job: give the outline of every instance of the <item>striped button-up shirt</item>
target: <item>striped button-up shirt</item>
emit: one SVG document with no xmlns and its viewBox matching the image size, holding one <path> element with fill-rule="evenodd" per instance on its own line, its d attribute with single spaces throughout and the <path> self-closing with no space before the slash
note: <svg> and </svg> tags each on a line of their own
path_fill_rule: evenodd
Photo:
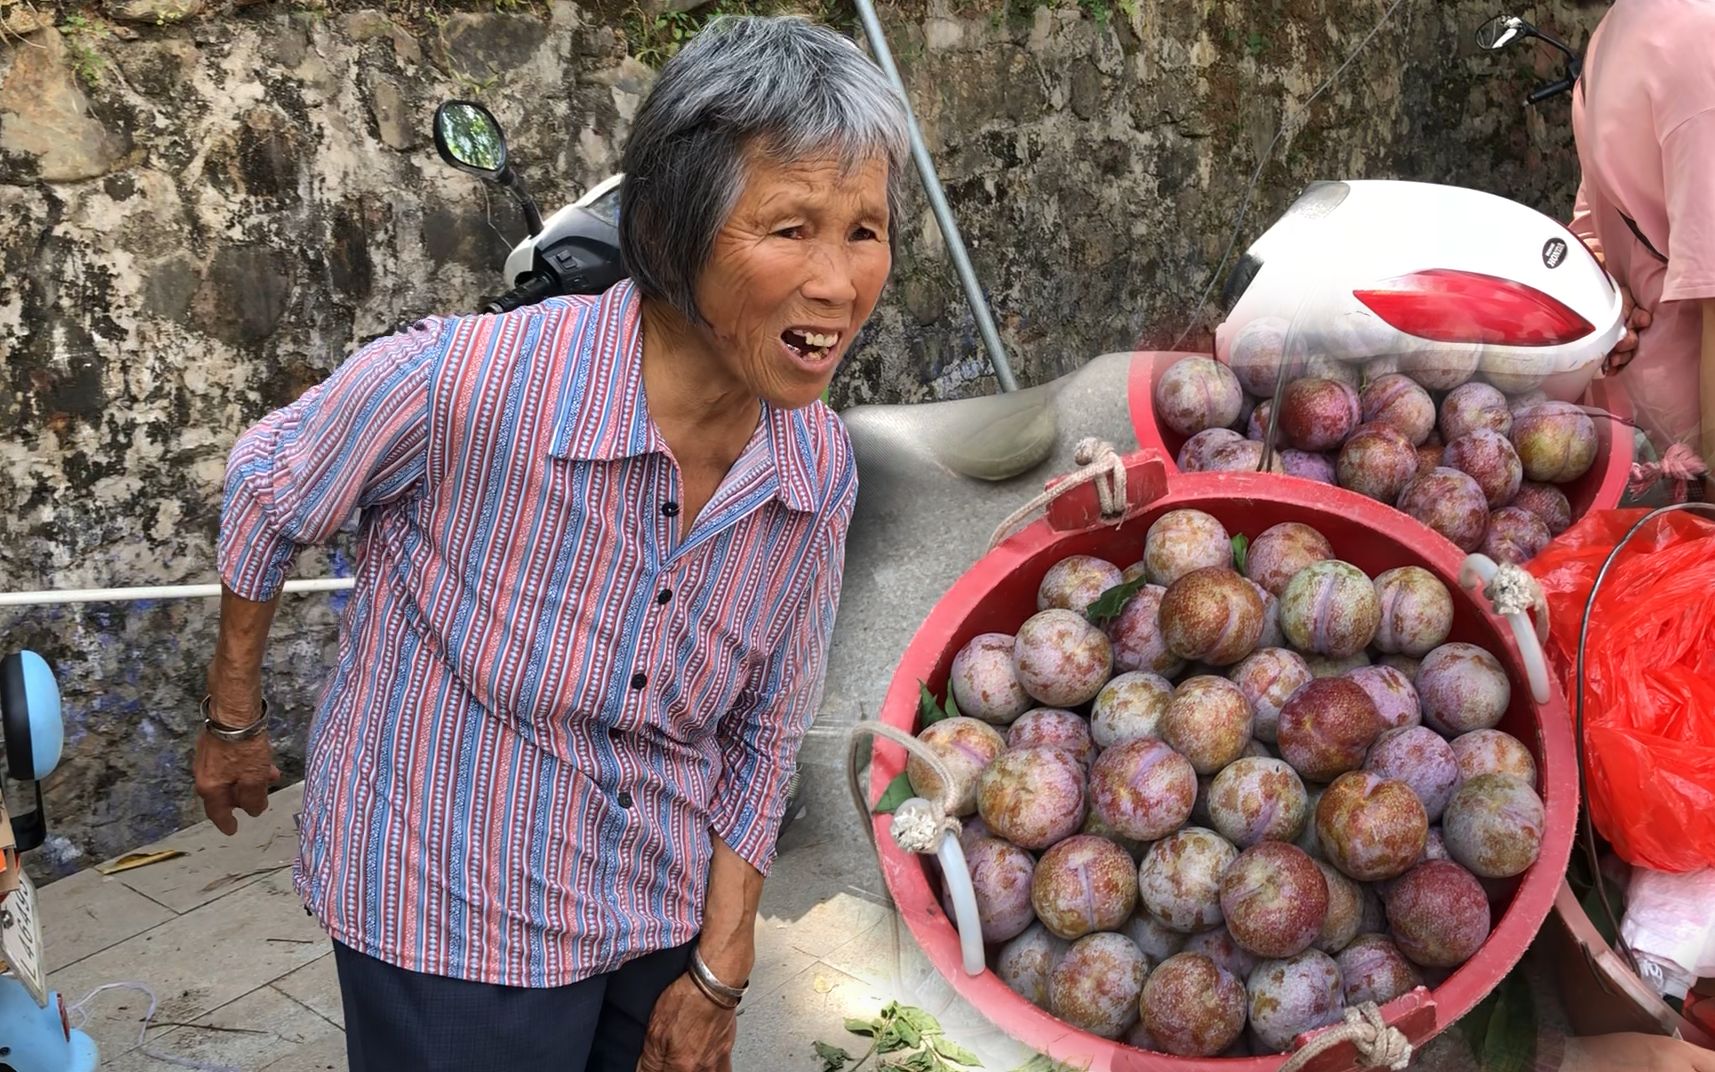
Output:
<svg viewBox="0 0 1715 1072">
<path fill-rule="evenodd" d="M 241 435 L 230 456 L 218 558 L 222 580 L 243 598 L 265 600 L 279 592 L 298 547 L 325 542 L 356 511 L 361 548 L 338 650 L 309 738 L 295 887 L 335 940 L 409 970 L 506 985 L 553 987 L 612 969 L 639 953 L 687 942 L 699 928 L 713 834 L 762 871 L 770 865 L 795 755 L 819 699 L 857 481 L 849 442 L 838 419 L 820 403 L 796 412 L 767 407 L 750 442 L 683 539 L 678 465 L 647 411 L 637 296 L 628 282 L 595 299 L 557 299 L 505 315 L 431 319 L 362 348 L 323 382 Z"/>
</svg>

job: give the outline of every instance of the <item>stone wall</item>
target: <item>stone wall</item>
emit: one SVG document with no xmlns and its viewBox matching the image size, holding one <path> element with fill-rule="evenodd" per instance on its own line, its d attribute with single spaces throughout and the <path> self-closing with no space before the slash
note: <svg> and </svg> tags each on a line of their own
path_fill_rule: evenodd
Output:
<svg viewBox="0 0 1715 1072">
<path fill-rule="evenodd" d="M 658 27 L 631 8 L 497 5 L 459 12 L 418 5 L 387 11 L 265 4 L 204 11 L 204 0 L 118 0 L 74 12 L 0 0 L 0 586 L 27 589 L 209 581 L 225 450 L 243 426 L 320 379 L 350 348 L 426 311 L 469 308 L 496 288 L 498 262 L 522 230 L 514 207 L 438 161 L 426 133 L 432 107 L 448 95 L 483 99 L 508 127 L 517 157 L 546 203 L 605 177 L 651 76 L 635 31 L 694 27 L 696 15 L 668 14 Z M 1062 7 L 987 0 L 958 9 L 936 0 L 925 10 L 888 9 L 888 30 L 949 194 L 1023 380 L 1044 381 L 1106 351 L 1169 342 L 1191 324 L 1196 299 L 1230 236 L 1251 172 L 1278 125 L 1370 28 L 1382 6 L 1353 0 L 1137 0 L 1110 11 L 1103 0 Z M 1532 113 L 1520 103 L 1548 57 L 1480 55 L 1470 43 L 1492 0 L 1407 5 L 1282 141 L 1249 208 L 1247 240 L 1314 178 L 1408 177 L 1476 185 L 1564 214 L 1575 176 L 1564 99 Z M 214 624 L 213 601 L 0 610 L 0 643 L 39 650 L 61 674 L 68 720 L 67 759 L 48 792 L 59 835 L 32 865 L 45 878 L 137 845 L 197 817 L 187 760 Z M 836 403 L 911 401 L 988 390 L 977 338 L 932 220 L 913 196 L 885 301 L 835 388 Z M 334 645 L 339 598 L 290 596 L 277 625 L 268 678 L 287 777 L 298 775 L 304 725 Z M 1536 18 L 1582 41 L 1593 15 L 1551 5 Z M 303 557 L 300 577 L 346 571 L 343 545 Z"/>
</svg>

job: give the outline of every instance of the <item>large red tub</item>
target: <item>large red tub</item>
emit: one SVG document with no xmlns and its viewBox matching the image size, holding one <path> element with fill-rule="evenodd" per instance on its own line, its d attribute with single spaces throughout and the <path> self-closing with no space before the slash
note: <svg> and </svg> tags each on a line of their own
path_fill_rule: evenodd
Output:
<svg viewBox="0 0 1715 1072">
<path fill-rule="evenodd" d="M 1250 538 L 1275 523 L 1294 519 L 1316 526 L 1332 540 L 1338 555 L 1371 574 L 1410 563 L 1436 573 L 1454 594 L 1457 611 L 1451 639 L 1477 643 L 1496 653 L 1513 677 L 1513 701 L 1500 727 L 1526 743 L 1536 758 L 1547 819 L 1542 856 L 1494 910 L 1495 929 L 1480 951 L 1432 991 L 1421 988 L 1386 1005 L 1383 1015 L 1416 1045 L 1444 1030 L 1499 984 L 1525 951 L 1549 914 L 1568 863 L 1578 810 L 1575 750 L 1566 706 L 1557 689 L 1545 705 L 1533 704 L 1520 657 L 1507 622 L 1483 610 L 1457 583 L 1463 556 L 1425 527 L 1396 511 L 1344 489 L 1252 473 L 1167 474 L 1158 452 L 1146 451 L 1128 458 L 1130 513 L 1119 526 L 1096 520 L 1094 490 L 1087 484 L 1052 504 L 1048 515 L 1016 534 L 980 560 L 940 599 L 903 653 L 879 717 L 889 725 L 916 732 L 920 679 L 938 696 L 944 695 L 952 658 L 974 635 L 991 631 L 1013 632 L 1035 609 L 1036 591 L 1047 568 L 1069 554 L 1084 553 L 1126 564 L 1139 560 L 1145 532 L 1157 517 L 1174 508 L 1202 509 Z M 1221 1059 L 1178 1058 L 1139 1050 L 1077 1029 L 1029 1003 L 987 968 L 977 977 L 964 974 L 957 931 L 940 905 L 940 878 L 929 858 L 902 852 L 888 835 L 889 815 L 873 819 L 884 878 L 902 917 L 926 956 L 963 996 L 1008 1035 L 1058 1060 L 1095 1071 L 1216 1068 L 1233 1072 L 1263 1072 L 1279 1068 L 1286 1056 Z M 898 745 L 877 740 L 869 777 L 872 803 L 903 769 L 905 757 Z M 1354 1067 L 1355 1053 L 1347 1043 L 1319 1056 L 1310 1067 L 1324 1071 Z"/>
<path fill-rule="evenodd" d="M 1611 509 L 1618 506 L 1626 488 L 1635 451 L 1631 427 L 1632 407 L 1625 390 L 1610 379 L 1594 379 L 1581 403 L 1589 409 L 1613 415 L 1607 418 L 1591 413 L 1598 437 L 1598 451 L 1591 469 L 1581 479 L 1561 487 L 1569 499 L 1574 523 L 1591 509 Z M 1156 447 L 1165 453 L 1169 472 L 1177 471 L 1176 460 L 1186 438 L 1160 422 L 1155 415 L 1153 397 L 1155 383 L 1170 365 L 1185 357 L 1205 355 L 1166 351 L 1140 351 L 1134 355 L 1128 382 L 1128 403 L 1132 426 L 1140 448 Z"/>
</svg>

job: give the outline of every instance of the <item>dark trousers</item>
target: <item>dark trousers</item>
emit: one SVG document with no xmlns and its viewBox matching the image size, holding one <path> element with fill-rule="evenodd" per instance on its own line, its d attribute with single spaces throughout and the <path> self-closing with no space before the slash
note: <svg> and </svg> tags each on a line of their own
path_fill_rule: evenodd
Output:
<svg viewBox="0 0 1715 1072">
<path fill-rule="evenodd" d="M 334 950 L 343 1003 L 349 1067 L 352 1072 L 635 1072 L 650 1015 L 660 994 L 688 965 L 693 943 L 641 956 L 613 971 L 558 988 L 539 989 L 500 986 L 417 973 L 395 967 L 335 942 Z"/>
</svg>

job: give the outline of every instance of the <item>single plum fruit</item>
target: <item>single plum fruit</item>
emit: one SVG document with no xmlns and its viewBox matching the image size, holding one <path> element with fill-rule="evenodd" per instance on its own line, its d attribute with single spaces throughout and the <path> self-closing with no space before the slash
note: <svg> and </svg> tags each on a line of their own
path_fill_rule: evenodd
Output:
<svg viewBox="0 0 1715 1072">
<path fill-rule="evenodd" d="M 1076 713 L 1062 709 L 1050 708 L 1037 708 L 1027 712 L 1012 723 L 1006 736 L 1007 749 L 1046 747 L 1062 749 L 1071 754 L 1087 769 L 1094 761 L 1098 750 L 1092 739 L 1088 722 Z"/>
<path fill-rule="evenodd" d="M 1545 822 L 1545 808 L 1534 788 L 1519 779 L 1503 774 L 1480 774 L 1461 785 L 1448 804 L 1442 818 L 1443 835 L 1449 856 L 1482 879 L 1502 879 L 1520 875 L 1534 863 L 1540 854 Z"/>
<path fill-rule="evenodd" d="M 1190 761 L 1157 738 L 1145 737 L 1123 742 L 1102 751 L 1091 770 L 1089 782 L 1090 809 L 1108 826 L 1128 838 L 1152 842 L 1182 827 L 1191 814 L 1197 791 L 1196 776 Z"/>
<path fill-rule="evenodd" d="M 1561 401 L 1546 401 L 1515 411 L 1511 439 L 1526 478 L 1538 482 L 1562 484 L 1576 480 L 1589 470 L 1597 454 L 1598 440 L 1594 423 L 1578 406 Z"/>
<path fill-rule="evenodd" d="M 1093 932 L 1115 930 L 1131 915 L 1137 900 L 1137 871 L 1129 855 L 1115 843 L 1096 836 L 1079 834 L 1069 837 L 1046 850 L 1036 864 L 1028 898 L 1036 916 L 1051 933 L 1071 941 Z"/>
<path fill-rule="evenodd" d="M 1125 935 L 1101 931 L 1078 939 L 1057 963 L 1050 974 L 1049 1005 L 1052 1014 L 1070 1024 L 1104 1038 L 1119 1038 L 1139 1018 L 1139 1001 L 1148 966 L 1142 953 Z"/>
<path fill-rule="evenodd" d="M 1407 484 L 1416 476 L 1419 460 L 1416 448 L 1401 431 L 1389 424 L 1375 422 L 1358 427 L 1339 449 L 1336 465 L 1337 482 L 1343 487 L 1391 506 Z"/>
<path fill-rule="evenodd" d="M 1478 646 L 1461 642 L 1441 644 L 1424 656 L 1414 680 L 1425 724 L 1446 736 L 1453 737 L 1478 729 L 1494 728 L 1500 721 L 1511 702 L 1511 683 L 1506 671 L 1495 656 Z"/>
<path fill-rule="evenodd" d="M 1231 670 L 1227 676 L 1240 690 L 1251 704 L 1253 712 L 1252 732 L 1255 739 L 1272 745 L 1276 740 L 1281 706 L 1298 688 L 1313 678 L 1302 656 L 1284 647 L 1263 647 L 1254 652 Z"/>
<path fill-rule="evenodd" d="M 1194 953 L 1181 953 L 1160 964 L 1144 983 L 1141 995 L 1141 1018 L 1160 1051 L 1185 1057 L 1212 1057 L 1224 1051 L 1239 1039 L 1246 1022 L 1247 996 L 1243 983 L 1208 957 Z"/>
<path fill-rule="evenodd" d="M 1054 967 L 1070 948 L 1070 943 L 1051 934 L 1039 923 L 1033 923 L 1021 934 L 1005 944 L 995 956 L 994 971 L 1008 987 L 1035 1005 L 1046 1010 L 1049 1006 L 1049 980 Z"/>
<path fill-rule="evenodd" d="M 1264 841 L 1293 842 L 1308 819 L 1308 798 L 1303 783 L 1296 772 L 1283 760 L 1268 758 L 1240 758 L 1214 776 L 1209 799 L 1210 819 L 1215 829 L 1242 850 Z"/>
<path fill-rule="evenodd" d="M 1380 608 L 1374 584 L 1363 571 L 1346 562 L 1333 559 L 1310 563 L 1291 577 L 1280 598 L 1279 616 L 1281 628 L 1290 644 L 1302 651 L 1344 658 L 1360 652 L 1371 643 L 1378 625 Z"/>
<path fill-rule="evenodd" d="M 1220 899 L 1221 878 L 1238 855 L 1237 850 L 1214 831 L 1198 827 L 1187 827 L 1158 840 L 1147 852 L 1139 870 L 1139 897 L 1153 916 L 1167 926 L 1182 933 L 1191 934 L 1214 927 L 1223 921 Z"/>
<path fill-rule="evenodd" d="M 979 635 L 967 643 L 954 658 L 950 674 L 951 691 L 960 713 L 996 725 L 1007 725 L 1035 704 L 1018 681 L 1013 671 L 1014 635 L 992 632 Z"/>
<path fill-rule="evenodd" d="M 1032 902 L 1032 881 L 1038 865 L 1030 853 L 999 838 L 987 837 L 966 848 L 965 853 L 985 943 L 1001 943 L 1017 937 L 1035 920 Z M 944 895 L 943 902 L 951 914 L 951 895 Z"/>
<path fill-rule="evenodd" d="M 1344 677 L 1317 678 L 1299 688 L 1282 707 L 1277 741 L 1282 757 L 1308 781 L 1327 783 L 1342 774 L 1360 767 L 1370 746 L 1385 727 L 1372 700 L 1360 685 Z"/>
<path fill-rule="evenodd" d="M 1366 1002 L 1374 1002 L 1379 1006 L 1406 994 L 1423 984 L 1421 974 L 1386 935 L 1378 933 L 1366 933 L 1357 937 L 1335 957 L 1341 975 L 1345 1003 L 1351 1008 Z"/>
<path fill-rule="evenodd" d="M 1156 384 L 1154 395 L 1156 412 L 1164 424 L 1181 435 L 1193 435 L 1205 429 L 1230 426 L 1237 420 L 1243 399 L 1243 390 L 1230 368 L 1210 358 L 1196 356 L 1181 359 L 1166 370 Z"/>
<path fill-rule="evenodd" d="M 1181 682 L 1170 701 L 1162 722 L 1163 740 L 1189 761 L 1199 775 L 1212 775 L 1239 758 L 1250 740 L 1253 716 L 1249 702 L 1237 685 L 1223 677 L 1200 675 Z"/>
<path fill-rule="evenodd" d="M 982 771 L 976 802 L 983 821 L 995 835 L 1030 851 L 1045 849 L 1075 832 L 1083 823 L 1086 812 L 1086 771 L 1075 755 L 1058 748 L 1040 747 L 1004 751 Z"/>
<path fill-rule="evenodd" d="M 1496 729 L 1480 729 L 1453 738 L 1450 743 L 1463 780 L 1470 780 L 1481 774 L 1498 774 L 1512 776 L 1534 787 L 1537 781 L 1537 770 L 1535 760 L 1529 749 L 1516 737 Z"/>
<path fill-rule="evenodd" d="M 1280 959 L 1294 956 L 1311 946 L 1321 932 L 1328 908 L 1328 886 L 1315 861 L 1294 845 L 1266 840 L 1243 851 L 1223 875 L 1221 886 L 1221 909 L 1229 932 L 1241 947 L 1262 958 Z"/>
<path fill-rule="evenodd" d="M 1072 555 L 1057 562 L 1048 569 L 1038 589 L 1037 610 L 1045 610 L 1053 608 L 1065 609 L 1081 614 L 1107 590 L 1122 583 L 1122 571 L 1111 562 L 1090 555 Z"/>
<path fill-rule="evenodd" d="M 1105 685 L 1094 701 L 1089 722 L 1090 734 L 1097 746 L 1104 749 L 1123 742 L 1143 737 L 1160 737 L 1160 725 L 1173 692 L 1173 685 L 1160 675 L 1145 670 L 1119 673 Z"/>
<path fill-rule="evenodd" d="M 1504 435 L 1509 434 L 1512 424 L 1512 415 L 1506 399 L 1502 392 L 1490 384 L 1477 381 L 1470 381 L 1452 390 L 1442 402 L 1439 419 L 1439 428 L 1444 442 L 1451 443 L 1471 431 L 1484 428 Z"/>
<path fill-rule="evenodd" d="M 907 774 L 914 793 L 926 799 L 938 799 L 945 790 L 952 815 L 960 816 L 969 815 L 975 810 L 978 785 L 984 770 L 1006 749 L 1006 742 L 992 726 L 973 718 L 960 716 L 941 720 L 924 728 L 916 737 L 934 752 L 954 782 L 950 787 L 944 787 L 939 777 L 930 766 L 914 756 L 907 760 Z"/>
<path fill-rule="evenodd" d="M 1391 425 L 1402 433 L 1413 446 L 1422 445 L 1436 424 L 1436 412 L 1434 402 L 1426 390 L 1408 377 L 1396 373 L 1378 377 L 1365 386 L 1360 396 L 1362 420 L 1367 423 L 1377 422 Z"/>
<path fill-rule="evenodd" d="M 1249 545 L 1246 556 L 1245 575 L 1268 592 L 1278 597 L 1283 593 L 1294 575 L 1314 562 L 1334 559 L 1332 544 L 1324 535 L 1309 525 L 1298 522 L 1282 522 L 1264 530 Z"/>
<path fill-rule="evenodd" d="M 1146 671 L 1167 678 L 1175 677 L 1183 668 L 1184 662 L 1168 648 L 1160 627 L 1159 607 L 1167 589 L 1158 585 L 1146 584 L 1129 599 L 1116 617 L 1104 627 L 1111 644 L 1113 667 L 1116 672 Z"/>
<path fill-rule="evenodd" d="M 1145 536 L 1144 561 L 1149 582 L 1165 587 L 1192 570 L 1210 566 L 1230 566 L 1232 562 L 1232 544 L 1228 533 L 1219 521 L 1205 512 L 1192 509 L 1175 509 L 1163 514 L 1149 528 Z"/>
<path fill-rule="evenodd" d="M 1322 951 L 1308 949 L 1289 959 L 1263 961 L 1253 971 L 1247 981 L 1250 1026 L 1257 1040 L 1271 1052 L 1284 1052 L 1298 1034 L 1337 1022 L 1344 1007 L 1342 981 L 1334 960 Z"/>
<path fill-rule="evenodd" d="M 1396 505 L 1399 510 L 1435 531 L 1466 552 L 1477 550 L 1487 526 L 1488 501 L 1483 489 L 1469 474 L 1443 464 L 1417 476 L 1403 490 Z"/>
<path fill-rule="evenodd" d="M 1350 877 L 1360 881 L 1375 881 L 1393 878 L 1409 870 L 1422 855 L 1427 838 L 1428 820 L 1422 803 L 1411 787 L 1401 782 L 1387 780 L 1365 770 L 1341 774 L 1321 797 L 1315 817 L 1319 838 L 1328 861 Z"/>
<path fill-rule="evenodd" d="M 1343 443 L 1361 421 L 1361 409 L 1357 391 L 1347 384 L 1336 380 L 1303 377 L 1288 384 L 1282 396 L 1278 424 L 1289 445 L 1300 450 L 1315 451 L 1333 450 Z"/>
<path fill-rule="evenodd" d="M 1391 885 L 1385 907 L 1392 935 L 1399 950 L 1417 966 L 1432 968 L 1453 968 L 1467 961 L 1481 946 L 1490 932 L 1491 915 L 1489 902 L 1476 877 L 1455 862 L 1436 860 L 1419 864 Z"/>
<path fill-rule="evenodd" d="M 1445 641 L 1452 628 L 1454 606 L 1450 591 L 1434 574 L 1419 566 L 1408 565 L 1387 570 L 1377 575 L 1373 583 L 1379 602 L 1378 625 L 1372 642 L 1379 651 L 1420 657 Z"/>
<path fill-rule="evenodd" d="M 1053 608 L 1036 613 L 1025 621 L 1016 635 L 1013 660 L 1014 674 L 1027 693 L 1040 703 L 1050 707 L 1068 708 L 1090 702 L 1112 674 L 1112 646 L 1107 636 L 1078 613 L 1060 608 Z"/>
</svg>

